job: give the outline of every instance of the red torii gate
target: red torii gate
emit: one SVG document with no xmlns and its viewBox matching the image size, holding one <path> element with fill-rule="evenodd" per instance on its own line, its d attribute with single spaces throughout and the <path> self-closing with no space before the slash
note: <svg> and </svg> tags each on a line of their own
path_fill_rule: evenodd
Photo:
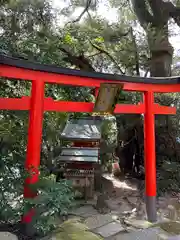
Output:
<svg viewBox="0 0 180 240">
<path fill-rule="evenodd" d="M 117 104 L 114 113 L 116 114 L 125 113 L 144 114 L 144 133 L 145 155 L 145 172 L 146 194 L 146 205 L 148 220 L 152 222 L 156 221 L 156 167 L 155 144 L 155 125 L 154 114 L 175 114 L 177 110 L 173 107 L 160 106 L 160 105 L 154 103 L 154 93 L 176 92 L 180 92 L 180 77 L 164 78 L 149 78 L 135 77 L 97 73 L 92 73 L 69 69 L 65 69 L 50 65 L 44 65 L 10 57 L 4 55 L 0 55 L 0 77 L 4 77 L 12 80 L 14 79 L 32 81 L 31 97 L 13 98 L 0 98 L 0 110 L 29 110 L 29 127 L 27 149 L 27 156 L 25 164 L 25 167 L 29 172 L 32 166 L 33 166 L 37 173 L 27 179 L 24 189 L 24 198 L 30 198 L 36 196 L 36 194 L 31 192 L 27 184 L 38 182 L 38 170 L 40 163 L 41 141 L 42 136 L 43 114 L 44 111 L 75 112 L 93 112 L 94 103 L 63 101 L 54 101 L 53 99 L 44 97 L 45 83 L 89 87 L 99 89 L 101 83 L 118 83 L 123 84 L 123 90 L 128 91 L 133 91 L 142 92 L 144 95 L 144 101 L 138 105 L 122 104 Z M 24 223 L 30 222 L 33 214 L 33 211 L 23 218 Z"/>
</svg>

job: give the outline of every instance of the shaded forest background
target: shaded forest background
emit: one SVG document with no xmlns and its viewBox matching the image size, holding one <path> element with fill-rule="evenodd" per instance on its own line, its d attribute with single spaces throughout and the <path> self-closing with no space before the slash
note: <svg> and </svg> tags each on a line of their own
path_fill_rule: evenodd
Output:
<svg viewBox="0 0 180 240">
<path fill-rule="evenodd" d="M 177 39 L 180 25 L 180 0 L 171 1 L 155 0 L 107 0 L 102 2 L 98 0 L 60 0 L 59 8 L 55 8 L 52 2 L 44 0 L 1 0 L 0 7 L 0 53 L 46 64 L 55 64 L 61 67 L 92 71 L 135 76 L 166 76 L 180 75 L 180 53 L 174 50 L 170 42 L 170 37 L 177 34 Z M 42 216 L 36 223 L 37 229 L 42 232 L 49 231 L 54 225 L 54 220 L 60 214 L 64 214 L 68 211 L 68 207 L 72 202 L 71 185 L 67 182 L 55 183 L 53 176 L 49 176 L 48 170 L 53 168 L 64 144 L 60 139 L 60 134 L 68 118 L 80 116 L 76 114 L 48 112 L 44 113 L 43 137 L 41 159 L 43 169 L 40 183 L 36 186 L 41 193 L 41 197 L 31 202 L 23 202 L 22 197 L 23 189 L 24 163 L 26 152 L 28 113 L 24 111 L 0 111 L 0 199 L 2 203 L 0 207 L 0 221 L 5 222 L 18 221 L 23 211 L 33 205 L 38 205 Z M 159 194 L 169 191 L 178 192 L 180 185 L 180 153 L 179 128 L 180 114 L 178 93 L 170 93 L 166 94 L 156 94 L 156 102 L 168 106 L 177 106 L 177 116 L 156 116 L 156 124 L 157 175 Z M 122 163 L 129 162 L 135 154 L 143 166 L 143 116 L 129 115 L 119 115 L 105 120 L 102 129 L 103 139 L 101 149 L 101 157 L 103 164 L 113 160 L 115 153 Z M 94 100 L 91 89 L 75 87 L 64 87 L 56 85 L 46 85 L 46 96 L 57 100 L 90 101 Z M 0 78 L 0 97 L 18 97 L 30 95 L 30 83 L 21 81 L 10 81 Z M 138 103 L 142 97 L 140 93 L 131 93 L 123 92 L 119 100 L 120 103 Z M 106 17 L 106 11 L 103 16 L 97 13 L 104 3 L 107 9 L 115 9 L 117 16 L 117 21 L 111 21 L 111 16 Z M 48 210 L 48 215 L 44 216 L 41 212 L 45 205 Z M 48 219 L 49 223 L 44 226 Z"/>
</svg>

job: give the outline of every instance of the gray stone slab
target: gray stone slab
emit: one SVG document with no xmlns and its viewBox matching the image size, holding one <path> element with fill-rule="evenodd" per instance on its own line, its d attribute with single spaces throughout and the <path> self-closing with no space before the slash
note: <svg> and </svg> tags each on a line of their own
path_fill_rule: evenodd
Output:
<svg viewBox="0 0 180 240">
<path fill-rule="evenodd" d="M 168 240 L 180 240 L 180 235 L 177 236 L 169 237 Z"/>
<path fill-rule="evenodd" d="M 136 205 L 138 201 L 138 198 L 136 197 L 127 197 L 128 200 L 132 205 Z"/>
<path fill-rule="evenodd" d="M 122 232 L 125 231 L 121 224 L 117 222 L 112 222 L 108 224 L 96 229 L 95 232 L 105 238 L 107 238 L 114 235 L 120 233 L 118 232 Z"/>
<path fill-rule="evenodd" d="M 141 229 L 146 229 L 150 227 L 152 227 L 152 223 L 149 222 L 144 220 L 140 220 L 133 218 L 131 219 L 130 217 L 129 219 L 125 219 L 124 222 L 129 226 L 130 226 L 134 227 L 138 229 L 138 228 Z"/>
<path fill-rule="evenodd" d="M 111 222 L 113 222 L 114 218 L 115 217 L 111 214 L 107 214 L 103 215 L 101 214 L 96 215 L 91 217 L 89 217 L 85 220 L 85 224 L 89 227 L 88 228 L 92 230 L 93 229 L 95 229 L 107 224 Z"/>
<path fill-rule="evenodd" d="M 116 236 L 115 236 L 113 240 L 157 240 L 166 239 L 168 240 L 168 237 L 169 235 L 164 231 L 159 228 L 148 228 L 150 229 L 140 230 L 131 233 L 125 234 L 119 234 Z M 162 238 L 159 236 L 162 235 Z M 163 238 L 166 236 L 167 238 Z"/>
<path fill-rule="evenodd" d="M 3 240 L 18 240 L 18 239 L 15 235 L 8 232 L 0 232 L 0 239 Z"/>
<path fill-rule="evenodd" d="M 93 207 L 91 206 L 82 206 L 82 207 L 75 209 L 77 210 L 72 211 L 72 214 L 77 216 L 84 217 L 84 218 L 92 216 L 98 214 L 97 210 Z"/>
<path fill-rule="evenodd" d="M 121 213 L 125 212 L 130 211 L 132 210 L 132 206 L 127 202 L 126 202 L 121 198 L 117 199 L 112 199 L 106 200 L 107 205 L 110 210 L 112 211 L 116 211 L 120 213 Z"/>
</svg>

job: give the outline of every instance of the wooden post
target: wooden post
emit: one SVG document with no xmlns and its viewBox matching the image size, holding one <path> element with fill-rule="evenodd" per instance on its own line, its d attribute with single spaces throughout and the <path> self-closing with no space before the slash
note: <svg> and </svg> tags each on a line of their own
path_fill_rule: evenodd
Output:
<svg viewBox="0 0 180 240">
<path fill-rule="evenodd" d="M 42 81 L 33 81 L 32 83 L 31 98 L 30 104 L 29 119 L 28 139 L 27 148 L 27 156 L 25 164 L 25 168 L 29 173 L 30 175 L 26 178 L 25 182 L 24 191 L 24 198 L 31 198 L 36 196 L 37 194 L 36 192 L 32 192 L 30 188 L 29 189 L 29 184 L 37 183 L 39 174 L 40 159 L 41 147 L 42 131 L 43 119 L 44 97 L 44 82 Z M 34 214 L 34 210 L 33 209 L 24 216 L 23 217 L 22 222 L 25 223 L 30 223 Z"/>
<path fill-rule="evenodd" d="M 154 101 L 154 93 L 152 92 L 145 92 L 144 95 L 145 108 L 144 123 L 144 137 L 145 157 L 145 176 L 146 196 L 146 206 L 148 221 L 153 222 L 157 221 L 156 202 L 156 166 L 155 145 L 155 122 L 153 109 Z"/>
</svg>

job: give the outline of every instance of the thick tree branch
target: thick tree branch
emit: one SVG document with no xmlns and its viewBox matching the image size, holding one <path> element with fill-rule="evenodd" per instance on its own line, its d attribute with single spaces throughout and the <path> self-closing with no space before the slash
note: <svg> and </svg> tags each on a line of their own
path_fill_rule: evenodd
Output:
<svg viewBox="0 0 180 240">
<path fill-rule="evenodd" d="M 67 57 L 64 57 L 64 60 L 79 68 L 80 70 L 91 71 L 95 71 L 95 70 L 89 62 L 88 59 L 87 60 L 83 54 L 79 56 L 73 56 L 69 51 L 68 52 L 65 48 L 61 47 L 59 49 L 66 54 Z"/>
<path fill-rule="evenodd" d="M 179 27 L 180 25 L 180 7 L 177 7 L 171 2 L 170 1 L 166 2 L 162 0 L 148 0 L 150 6 L 151 6 L 155 20 L 158 23 L 162 23 L 166 24 L 169 18 L 173 18 L 175 22 L 176 22 Z"/>
<path fill-rule="evenodd" d="M 109 53 L 104 49 L 103 49 L 90 41 L 91 45 L 100 52 L 108 56 L 112 61 L 115 65 L 116 67 L 120 72 L 120 73 L 124 75 L 125 74 L 121 69 L 117 62 L 116 61 L 112 56 L 110 53 Z"/>
<path fill-rule="evenodd" d="M 150 6 L 153 13 L 153 18 L 154 16 L 155 21 L 159 23 L 160 22 L 165 22 L 163 21 L 167 22 L 168 19 L 165 19 L 164 16 L 163 2 L 160 0 L 156 1 L 158 0 L 148 0 L 148 2 Z"/>
<path fill-rule="evenodd" d="M 173 18 L 177 25 L 180 27 L 180 7 L 177 7 L 170 2 L 164 2 L 164 8 L 167 9 L 165 10 L 169 12 L 169 17 Z"/>
<path fill-rule="evenodd" d="M 145 0 L 131 0 L 132 2 L 133 7 L 134 11 L 136 14 L 142 26 L 149 24 L 150 24 L 154 23 L 154 19 L 153 17 L 149 12 L 147 8 L 147 6 Z"/>
</svg>

